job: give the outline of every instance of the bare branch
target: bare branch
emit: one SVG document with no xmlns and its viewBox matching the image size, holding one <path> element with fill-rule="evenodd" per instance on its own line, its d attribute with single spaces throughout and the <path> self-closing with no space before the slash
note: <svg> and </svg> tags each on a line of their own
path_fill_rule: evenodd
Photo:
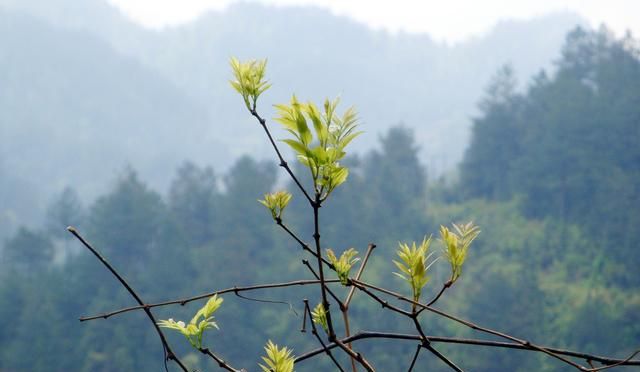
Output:
<svg viewBox="0 0 640 372">
<path fill-rule="evenodd" d="M 143 306 L 144 311 L 149 319 L 152 323 L 161 341 L 165 355 L 165 360 L 172 360 L 179 365 L 182 370 L 186 372 L 188 371 L 186 367 L 175 354 L 169 345 L 162 330 L 159 327 L 151 311 L 148 307 L 144 307 L 145 304 L 136 292 L 128 283 L 106 259 L 84 239 L 74 227 L 70 226 L 66 229 L 73 235 L 109 270 L 136 301 L 139 305 Z"/>
<path fill-rule="evenodd" d="M 455 371 L 458 372 L 463 372 L 461 368 L 456 365 L 449 359 L 430 345 L 429 343 L 426 343 L 422 345 L 422 346 L 438 357 L 441 360 Z"/>
<path fill-rule="evenodd" d="M 212 352 L 207 348 L 199 348 L 200 352 L 208 356 L 217 362 L 219 367 L 226 370 L 233 372 L 246 372 L 245 368 L 240 370 L 235 369 L 225 361 L 221 358 Z"/>
<path fill-rule="evenodd" d="M 305 319 L 307 315 L 311 321 L 312 333 L 316 338 L 321 345 L 323 350 L 330 358 L 338 368 L 342 372 L 344 372 L 344 370 L 337 361 L 332 354 L 330 350 L 326 346 L 322 339 L 317 332 L 317 328 L 314 322 L 313 323 L 310 307 L 307 299 L 303 299 L 304 305 Z"/>
<path fill-rule="evenodd" d="M 150 309 L 151 308 L 178 304 L 183 306 L 191 302 L 211 297 L 217 294 L 233 293 L 263 289 L 288 287 L 293 286 L 299 286 L 319 284 L 320 280 L 298 280 L 289 282 L 257 285 L 238 287 L 234 287 L 207 293 L 182 299 L 149 304 L 144 304 L 137 306 L 128 307 L 105 313 L 93 316 L 81 317 L 79 321 L 85 321 L 99 319 L 106 319 L 112 316 L 136 310 Z M 327 283 L 335 283 L 340 281 L 336 279 L 334 280 L 326 280 Z"/>
<path fill-rule="evenodd" d="M 333 341 L 337 338 L 333 327 L 330 304 L 327 298 L 327 290 L 326 290 L 324 273 L 320 240 L 319 217 L 319 208 L 321 207 L 320 194 L 316 192 L 315 197 L 315 201 L 311 204 L 313 208 L 314 224 L 314 233 L 313 235 L 315 243 L 318 270 L 318 274 L 320 282 L 322 301 L 326 315 L 329 334 L 329 340 Z"/>
<path fill-rule="evenodd" d="M 356 280 L 360 280 L 365 268 L 369 258 L 371 254 L 376 247 L 376 245 L 371 242 L 368 246 L 367 250 L 358 271 L 355 278 Z M 355 292 L 355 287 L 352 286 L 344 303 L 345 307 L 348 308 L 351 301 Z"/>
<path fill-rule="evenodd" d="M 412 372 L 418 358 L 420 352 L 422 348 L 422 346 L 423 345 L 419 344 L 413 357 L 411 363 L 409 367 L 408 372 Z"/>
<path fill-rule="evenodd" d="M 288 164 L 284 159 L 269 130 L 266 124 L 266 120 L 260 116 L 254 108 L 251 111 L 251 113 L 258 121 L 264 130 L 270 142 L 276 153 L 279 160 L 279 166 L 283 167 L 311 205 L 314 205 L 314 201 L 307 192 L 305 188 L 301 184 L 290 168 Z"/>
<path fill-rule="evenodd" d="M 292 238 L 298 242 L 305 251 L 307 251 L 317 258 L 318 257 L 316 252 L 311 249 L 308 245 L 308 244 L 303 241 L 285 225 L 283 224 L 282 220 L 278 218 L 277 220 L 276 218 L 276 223 L 288 233 Z M 323 257 L 321 257 L 323 263 L 333 270 L 334 269 L 333 264 L 332 264 L 327 260 Z"/>
<path fill-rule="evenodd" d="M 464 338 L 433 336 L 428 336 L 430 343 L 437 343 L 458 344 L 480 346 L 503 348 L 537 352 L 539 351 L 528 346 L 511 342 L 504 342 Z M 628 358 L 624 359 L 618 359 L 557 348 L 545 347 L 548 350 L 560 355 L 599 362 L 608 366 L 618 366 L 622 365 L 635 366 L 640 366 L 640 360 L 633 360 L 632 358 L 640 353 L 639 349 Z M 422 337 L 416 334 L 408 334 L 385 332 L 375 332 L 367 331 L 348 337 L 341 339 L 343 343 L 352 342 L 364 339 L 390 339 L 414 341 L 421 341 Z M 322 352 L 322 349 L 316 349 L 300 355 L 295 359 L 296 363 L 309 359 Z M 339 346 L 332 343 L 327 345 L 327 348 L 331 349 Z"/>
<path fill-rule="evenodd" d="M 548 348 L 539 346 L 526 340 L 522 340 L 513 336 L 488 328 L 480 326 L 474 323 L 460 318 L 408 298 L 404 296 L 389 290 L 360 281 L 352 281 L 355 283 L 395 297 L 400 300 L 410 303 L 417 306 L 422 307 L 429 311 L 464 325 L 472 329 L 497 336 L 517 343 L 529 349 L 539 351 L 557 359 L 582 371 L 588 371 L 591 370 L 562 356 L 562 354 L 556 353 Z M 371 291 L 366 291 L 368 295 Z"/>
</svg>

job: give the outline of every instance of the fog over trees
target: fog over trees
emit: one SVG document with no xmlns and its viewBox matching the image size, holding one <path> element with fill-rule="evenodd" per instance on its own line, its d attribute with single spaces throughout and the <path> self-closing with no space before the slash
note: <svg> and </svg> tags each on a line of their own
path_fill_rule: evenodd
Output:
<svg viewBox="0 0 640 372">
<path fill-rule="evenodd" d="M 163 370 L 162 354 L 151 328 L 142 326 L 142 314 L 128 314 L 114 320 L 78 324 L 77 317 L 132 305 L 126 293 L 63 229 L 70 224 L 79 227 L 151 302 L 240 285 L 291 280 L 306 273 L 292 252 L 300 250 L 275 227 L 256 200 L 275 187 L 293 188 L 280 175 L 259 127 L 250 119 L 229 85 L 228 57 L 268 58 L 273 88 L 259 100 L 271 124 L 272 104 L 288 101 L 290 91 L 315 101 L 337 92 L 360 112 L 362 134 L 343 163 L 350 167 L 349 179 L 323 208 L 323 243 L 340 250 L 376 242 L 378 256 L 370 262 L 366 280 L 401 289 L 389 263 L 399 242 L 435 234 L 443 221 L 474 221 L 483 231 L 472 247 L 464 279 L 437 305 L 487 326 L 552 345 L 624 358 L 640 346 L 640 253 L 640 47 L 632 36 L 616 38 L 605 29 L 575 28 L 584 21 L 571 14 L 550 15 L 528 21 L 500 23 L 489 33 L 456 45 L 438 44 L 425 35 L 388 34 L 314 8 L 274 8 L 253 4 L 236 4 L 221 12 L 211 12 L 189 24 L 160 31 L 143 30 L 102 1 L 65 0 L 53 3 L 30 0 L 0 0 L 0 320 L 0 371 L 106 371 Z M 209 341 L 230 360 L 258 362 L 265 339 L 284 340 L 298 352 L 316 347 L 310 339 L 289 331 L 300 327 L 300 318 L 282 304 L 261 305 L 228 295 L 216 318 L 222 328 Z M 472 349 L 451 345 L 442 351 L 471 371 L 555 371 L 562 367 L 555 360 L 527 353 Z M 362 344 L 380 370 L 394 371 L 397 361 L 410 359 L 414 350 L 394 342 Z M 379 304 L 359 303 L 352 309 L 383 329 L 396 326 L 396 319 L 379 311 Z M 301 198 L 293 199 L 286 214 L 296 231 L 312 231 Z M 170 337 L 191 367 L 209 371 L 214 367 L 189 350 L 178 334 Z M 433 322 L 428 332 L 466 337 L 472 334 L 443 322 Z M 263 297 L 287 302 L 305 296 L 306 288 L 286 292 L 265 291 Z M 158 310 L 159 318 L 192 314 L 194 307 Z M 295 370 L 332 370 L 331 364 L 320 361 Z M 444 370 L 437 360 L 424 360 L 424 369 Z M 285 153 L 294 171 L 305 177 L 289 152 Z M 425 287 L 430 296 L 440 288 Z"/>
<path fill-rule="evenodd" d="M 476 112 L 475 104 L 492 73 L 504 63 L 510 62 L 524 86 L 538 69 L 549 65 L 558 52 L 566 31 L 583 21 L 572 14 L 553 15 L 524 22 L 504 22 L 482 37 L 452 46 L 436 43 L 426 35 L 396 34 L 370 30 L 363 25 L 316 8 L 272 8 L 254 4 L 236 4 L 221 12 L 210 12 L 188 25 L 151 32 L 132 23 L 104 1 L 67 0 L 52 2 L 32 0 L 0 0 L 1 51 L 0 134 L 0 173 L 4 176 L 0 191 L 3 201 L 0 212 L 2 236 L 42 215 L 47 202 L 66 187 L 73 186 L 85 202 L 106 191 L 118 173 L 129 164 L 156 188 L 167 190 L 170 171 L 186 160 L 226 170 L 239 157 L 248 153 L 262 157 L 269 152 L 257 133 L 245 130 L 250 122 L 236 106 L 226 74 L 229 56 L 268 57 L 273 81 L 286 81 L 288 85 L 276 84 L 271 91 L 273 102 L 285 102 L 291 90 L 302 96 L 321 100 L 329 93 L 338 92 L 357 107 L 367 131 L 355 150 L 365 152 L 389 126 L 401 123 L 414 129 L 421 161 L 429 164 L 432 177 L 452 171 L 460 160 L 469 137 L 469 118 Z M 453 147 L 447 143 L 452 136 L 459 144 Z"/>
</svg>

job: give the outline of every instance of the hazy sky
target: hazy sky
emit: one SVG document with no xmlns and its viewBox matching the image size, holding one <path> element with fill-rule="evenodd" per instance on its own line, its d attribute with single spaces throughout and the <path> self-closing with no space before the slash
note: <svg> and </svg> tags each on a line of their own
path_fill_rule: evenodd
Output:
<svg viewBox="0 0 640 372">
<path fill-rule="evenodd" d="M 596 26 L 604 21 L 619 34 L 630 27 L 636 36 L 640 34 L 640 0 L 466 0 L 399 0 L 387 1 L 365 0 L 247 0 L 272 5 L 314 5 L 329 9 L 335 14 L 346 15 L 375 28 L 385 28 L 392 31 L 425 32 L 437 39 L 452 42 L 459 41 L 487 30 L 500 19 L 511 18 L 521 19 L 556 11 L 569 10 L 580 14 Z M 220 10 L 238 0 L 108 0 L 119 7 L 133 19 L 147 26 L 156 27 L 178 24 L 193 19 L 206 10 Z"/>
</svg>

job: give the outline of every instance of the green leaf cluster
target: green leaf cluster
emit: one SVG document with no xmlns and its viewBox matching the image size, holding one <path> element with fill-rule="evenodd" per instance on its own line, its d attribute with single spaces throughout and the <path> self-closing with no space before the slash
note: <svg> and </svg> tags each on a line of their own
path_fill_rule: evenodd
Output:
<svg viewBox="0 0 640 372">
<path fill-rule="evenodd" d="M 218 325 L 213 320 L 213 314 L 221 305 L 223 301 L 223 298 L 219 298 L 216 294 L 207 301 L 207 302 L 203 307 L 199 309 L 189 323 L 187 325 L 182 321 L 176 321 L 172 319 L 164 320 L 159 321 L 157 324 L 161 327 L 173 329 L 183 334 L 194 348 L 199 349 L 202 347 L 202 340 L 205 329 L 214 328 L 218 329 Z"/>
<path fill-rule="evenodd" d="M 277 191 L 277 192 L 265 194 L 263 200 L 257 200 L 262 204 L 269 209 L 271 213 L 274 220 L 278 220 L 281 219 L 284 210 L 288 204 L 292 197 L 292 195 L 286 191 Z"/>
<path fill-rule="evenodd" d="M 399 248 L 397 253 L 402 262 L 392 260 L 401 273 L 393 273 L 409 283 L 412 289 L 414 301 L 419 301 L 422 288 L 427 284 L 431 277 L 426 274 L 430 266 L 437 261 L 435 259 L 430 263 L 426 263 L 435 252 L 428 253 L 431 242 L 431 237 L 427 238 L 426 236 L 418 247 L 414 241 L 410 248 L 408 244 L 403 243 L 399 243 Z"/>
<path fill-rule="evenodd" d="M 332 101 L 325 100 L 322 112 L 313 102 L 303 103 L 299 102 L 294 94 L 289 104 L 283 104 L 275 105 L 279 115 L 276 119 L 288 132 L 292 134 L 294 138 L 282 140 L 294 150 L 299 161 L 310 169 L 314 184 L 315 191 L 323 201 L 336 187 L 345 182 L 348 176 L 348 169 L 338 163 L 346 154 L 344 150 L 349 143 L 362 132 L 356 131 L 357 123 L 357 114 L 353 107 L 348 109 L 340 116 L 336 114 L 336 109 L 339 103 L 339 98 Z M 313 125 L 315 133 L 315 141 L 309 123 Z"/>
<path fill-rule="evenodd" d="M 319 303 L 311 312 L 312 321 L 315 323 L 319 325 L 328 333 L 328 329 L 327 314 L 326 310 L 323 304 Z"/>
<path fill-rule="evenodd" d="M 352 267 L 355 263 L 359 261 L 359 258 L 355 257 L 358 253 L 354 248 L 350 248 L 342 253 L 339 259 L 336 256 L 332 249 L 328 248 L 326 251 L 329 262 L 333 265 L 336 272 L 340 281 L 344 285 L 346 285 L 348 281 L 350 271 Z"/>
<path fill-rule="evenodd" d="M 455 282 L 461 275 L 462 268 L 467 256 L 468 249 L 473 241 L 480 233 L 479 227 L 473 224 L 473 222 L 469 222 L 463 225 L 452 224 L 454 231 L 449 230 L 447 227 L 441 225 L 440 229 L 441 241 L 443 243 L 445 256 L 451 266 L 452 273 L 451 276 L 451 283 Z"/>
<path fill-rule="evenodd" d="M 264 79 L 267 60 L 251 60 L 243 62 L 232 56 L 230 63 L 235 79 L 229 82 L 235 90 L 242 95 L 247 109 L 251 111 L 255 110 L 258 97 L 272 85 Z"/>
<path fill-rule="evenodd" d="M 262 358 L 267 365 L 259 364 L 263 372 L 294 372 L 294 357 L 291 355 L 293 351 L 285 347 L 280 348 L 270 340 L 269 340 L 264 349 L 265 349 L 267 356 Z"/>
</svg>

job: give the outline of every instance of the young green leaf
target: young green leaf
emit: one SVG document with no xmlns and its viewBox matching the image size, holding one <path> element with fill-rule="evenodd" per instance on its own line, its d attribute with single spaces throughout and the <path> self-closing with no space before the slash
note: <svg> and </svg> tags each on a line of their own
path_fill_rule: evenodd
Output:
<svg viewBox="0 0 640 372">
<path fill-rule="evenodd" d="M 267 60 L 251 60 L 243 62 L 232 56 L 230 62 L 235 80 L 230 81 L 231 86 L 239 93 L 241 94 L 248 110 L 254 110 L 259 96 L 272 85 L 264 79 Z"/>
<path fill-rule="evenodd" d="M 468 250 L 471 244 L 480 233 L 479 227 L 473 224 L 473 222 L 462 225 L 452 224 L 454 232 L 443 226 L 440 227 L 440 240 L 443 245 L 443 249 L 445 256 L 451 267 L 451 283 L 454 283 L 460 276 L 462 271 L 462 267 L 466 259 Z"/>
<path fill-rule="evenodd" d="M 312 319 L 313 322 L 320 325 L 324 330 L 324 331 L 328 333 L 328 329 L 327 316 L 326 310 L 322 303 L 319 303 L 314 309 L 311 313 Z"/>
<path fill-rule="evenodd" d="M 281 219 L 284 210 L 288 204 L 292 197 L 292 195 L 285 191 L 277 191 L 277 192 L 265 194 L 263 200 L 257 200 L 262 204 L 268 209 L 270 210 L 273 219 L 277 220 Z"/>
<path fill-rule="evenodd" d="M 334 267 L 340 281 L 345 286 L 348 282 L 349 274 L 352 267 L 355 263 L 359 261 L 359 258 L 355 257 L 358 253 L 354 248 L 351 248 L 342 253 L 339 259 L 336 256 L 332 249 L 328 248 L 330 249 L 326 249 L 327 255 L 329 261 Z"/>
<path fill-rule="evenodd" d="M 259 364 L 263 372 L 293 372 L 294 364 L 294 356 L 292 356 L 292 350 L 288 349 L 285 347 L 280 348 L 278 345 L 269 340 L 264 349 L 267 355 L 262 358 L 266 365 Z"/>
<path fill-rule="evenodd" d="M 282 124 L 285 130 L 292 134 L 294 138 L 282 140 L 293 149 L 301 163 L 310 169 L 316 193 L 320 195 L 320 200 L 325 200 L 334 189 L 346 181 L 348 174 L 348 168 L 339 165 L 339 161 L 346 155 L 345 147 L 362 132 L 355 132 L 357 118 L 355 109 L 348 108 L 341 118 L 335 115 L 335 111 L 340 99 L 332 101 L 325 100 L 323 114 L 319 111 L 317 106 L 311 102 L 304 104 L 299 102 L 294 94 L 289 104 L 274 105 L 279 115 L 274 119 Z M 313 123 L 317 142 L 314 142 L 313 133 L 309 130 L 308 119 Z M 312 142 L 316 143 L 315 147 L 311 148 Z"/>
<path fill-rule="evenodd" d="M 182 321 L 175 321 L 171 318 L 167 320 L 160 320 L 157 324 L 161 327 L 175 330 L 181 333 L 195 349 L 202 349 L 202 339 L 205 330 L 212 328 L 218 328 L 218 326 L 213 320 L 213 314 L 221 305 L 224 300 L 216 295 L 213 295 L 203 307 L 199 309 L 189 323 L 187 325 Z"/>
<path fill-rule="evenodd" d="M 404 243 L 399 243 L 399 248 L 397 254 L 401 261 L 392 260 L 401 273 L 393 273 L 410 284 L 414 301 L 419 301 L 422 289 L 428 282 L 430 278 L 427 274 L 428 270 L 435 261 L 427 262 L 434 252 L 427 254 L 431 243 L 431 236 L 427 240 L 426 236 L 418 247 L 414 241 L 410 247 Z"/>
</svg>

